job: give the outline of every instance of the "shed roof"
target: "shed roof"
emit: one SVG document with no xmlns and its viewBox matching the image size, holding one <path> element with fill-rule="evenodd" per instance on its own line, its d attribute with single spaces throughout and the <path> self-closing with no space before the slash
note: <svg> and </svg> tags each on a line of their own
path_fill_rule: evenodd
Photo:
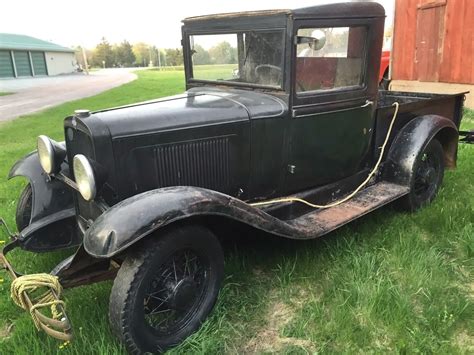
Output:
<svg viewBox="0 0 474 355">
<path fill-rule="evenodd" d="M 19 50 L 32 50 L 43 51 L 66 52 L 75 52 L 72 49 L 55 44 L 51 42 L 46 41 L 29 36 L 17 34 L 0 33 L 0 49 Z"/>
</svg>

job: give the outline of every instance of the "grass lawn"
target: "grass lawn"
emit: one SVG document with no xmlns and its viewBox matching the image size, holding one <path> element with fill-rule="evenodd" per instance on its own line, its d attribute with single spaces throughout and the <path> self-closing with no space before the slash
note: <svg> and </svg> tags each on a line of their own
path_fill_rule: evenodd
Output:
<svg viewBox="0 0 474 355">
<path fill-rule="evenodd" d="M 474 353 L 474 184 L 474 146 L 461 145 L 459 149 L 458 169 L 446 173 L 443 188 L 433 204 L 415 214 L 399 213 L 389 206 L 360 219 L 322 239 L 305 242 L 290 241 L 258 235 L 245 235 L 241 244 L 226 246 L 226 280 L 216 308 L 201 330 L 171 353 L 208 353 L 275 352 L 286 353 L 331 352 Z M 35 148 L 36 135 L 43 134 L 62 141 L 62 119 L 81 107 L 93 110 L 183 92 L 183 73 L 176 71 L 138 71 L 138 80 L 93 97 L 64 104 L 35 115 L 31 115 L 0 125 L 0 214 L 13 227 L 17 196 L 25 182 L 18 178 L 7 183 L 5 177 L 13 162 Z M 110 282 L 65 291 L 65 298 L 77 337 L 69 346 L 60 349 L 60 343 L 36 331 L 28 314 L 16 307 L 9 298 L 9 278 L 4 274 L 0 274 L 4 281 L 0 283 L 0 354 L 72 354 L 125 353 L 110 331 L 107 317 Z M 68 254 L 64 252 L 37 254 L 18 251 L 12 254 L 13 265 L 29 273 L 48 271 Z M 474 111 L 467 111 L 463 128 L 474 128 Z"/>
<path fill-rule="evenodd" d="M 238 64 L 224 64 L 222 65 L 198 65 L 194 66 L 193 73 L 195 79 L 206 80 L 229 80 L 233 79 L 233 70 L 238 68 Z"/>
<path fill-rule="evenodd" d="M 9 92 L 0 92 L 0 96 L 5 96 L 10 95 L 15 93 Z"/>
</svg>

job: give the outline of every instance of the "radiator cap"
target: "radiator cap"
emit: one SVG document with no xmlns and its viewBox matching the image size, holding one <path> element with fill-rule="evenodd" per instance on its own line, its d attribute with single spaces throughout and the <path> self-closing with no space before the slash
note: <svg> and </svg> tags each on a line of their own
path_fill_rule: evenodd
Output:
<svg viewBox="0 0 474 355">
<path fill-rule="evenodd" d="M 85 118 L 90 116 L 91 115 L 90 110 L 84 109 L 79 109 L 74 111 L 75 116 L 79 118 Z"/>
</svg>

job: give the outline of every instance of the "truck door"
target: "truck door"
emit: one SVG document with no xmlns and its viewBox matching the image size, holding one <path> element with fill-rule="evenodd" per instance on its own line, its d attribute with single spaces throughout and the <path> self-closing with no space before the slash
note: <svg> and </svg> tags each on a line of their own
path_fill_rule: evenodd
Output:
<svg viewBox="0 0 474 355">
<path fill-rule="evenodd" d="M 377 74 L 379 69 L 383 30 L 378 28 L 381 35 L 373 34 L 374 29 L 370 22 L 358 21 L 348 25 L 347 19 L 340 27 L 330 27 L 320 20 L 315 27 L 315 21 L 306 20 L 295 22 L 295 40 L 292 57 L 293 62 L 293 73 L 292 77 L 293 99 L 292 113 L 289 122 L 287 189 L 296 191 L 333 182 L 355 174 L 371 163 L 370 148 L 373 134 L 375 105 L 377 90 Z"/>
</svg>

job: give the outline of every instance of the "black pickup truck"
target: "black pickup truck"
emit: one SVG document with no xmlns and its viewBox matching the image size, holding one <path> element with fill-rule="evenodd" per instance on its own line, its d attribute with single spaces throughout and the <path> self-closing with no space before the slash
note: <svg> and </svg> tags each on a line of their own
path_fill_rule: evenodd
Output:
<svg viewBox="0 0 474 355">
<path fill-rule="evenodd" d="M 224 261 L 220 243 L 235 223 L 276 236 L 301 240 L 319 237 L 390 202 L 412 212 L 433 200 L 443 180 L 444 168 L 455 168 L 464 94 L 448 95 L 378 91 L 378 80 L 385 16 L 383 7 L 375 3 L 343 3 L 290 10 L 259 11 L 188 18 L 183 21 L 182 36 L 187 90 L 184 94 L 96 112 L 78 110 L 64 121 L 64 143 L 39 136 L 36 150 L 14 164 L 8 177 L 27 176 L 29 182 L 19 199 L 17 213 L 18 231 L 0 256 L 13 278 L 21 280 L 4 255 L 17 246 L 35 253 L 76 246 L 75 252 L 52 271 L 65 288 L 114 278 L 109 315 L 112 328 L 131 353 L 164 351 L 196 331 L 214 307 L 222 280 Z M 70 323 L 64 312 L 61 319 L 41 315 L 30 295 L 25 295 L 39 327 L 57 338 L 71 339 Z M 220 44 L 227 56 L 226 65 L 205 64 L 204 48 Z"/>
</svg>

